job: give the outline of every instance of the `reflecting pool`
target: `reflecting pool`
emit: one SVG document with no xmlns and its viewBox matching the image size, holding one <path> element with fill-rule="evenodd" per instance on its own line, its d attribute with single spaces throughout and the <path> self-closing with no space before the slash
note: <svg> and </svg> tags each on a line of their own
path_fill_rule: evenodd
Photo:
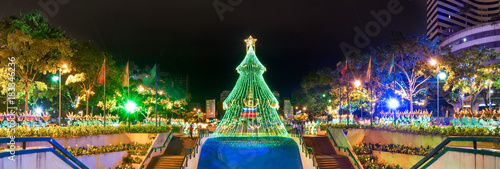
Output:
<svg viewBox="0 0 500 169">
<path fill-rule="evenodd" d="M 302 169 L 302 166 L 299 149 L 296 143 L 291 138 L 279 137 L 217 137 L 206 140 L 201 150 L 200 157 L 198 165 L 198 169 L 268 169 L 266 168 L 277 169 L 283 168 L 290 169 Z"/>
</svg>

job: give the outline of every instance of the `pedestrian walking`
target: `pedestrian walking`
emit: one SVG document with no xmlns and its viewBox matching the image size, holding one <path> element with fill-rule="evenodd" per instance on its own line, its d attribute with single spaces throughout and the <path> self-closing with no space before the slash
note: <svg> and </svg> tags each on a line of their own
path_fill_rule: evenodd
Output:
<svg viewBox="0 0 500 169">
<path fill-rule="evenodd" d="M 189 128 L 189 134 L 191 139 L 193 139 L 193 135 L 192 137 L 193 133 L 193 125 L 191 124 Z"/>
</svg>

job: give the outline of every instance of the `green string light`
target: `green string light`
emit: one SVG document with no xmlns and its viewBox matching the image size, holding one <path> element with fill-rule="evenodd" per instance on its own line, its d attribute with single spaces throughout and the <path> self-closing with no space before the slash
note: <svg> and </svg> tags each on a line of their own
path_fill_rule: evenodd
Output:
<svg viewBox="0 0 500 169">
<path fill-rule="evenodd" d="M 243 61 L 236 69 L 240 76 L 235 86 L 223 103 L 223 106 L 226 112 L 215 132 L 215 136 L 286 136 L 287 132 L 277 112 L 279 108 L 279 103 L 267 85 L 262 75 L 267 70 L 260 62 L 255 54 L 254 48 L 256 39 L 254 39 L 250 36 L 245 42 L 247 42 L 247 53 Z"/>
</svg>

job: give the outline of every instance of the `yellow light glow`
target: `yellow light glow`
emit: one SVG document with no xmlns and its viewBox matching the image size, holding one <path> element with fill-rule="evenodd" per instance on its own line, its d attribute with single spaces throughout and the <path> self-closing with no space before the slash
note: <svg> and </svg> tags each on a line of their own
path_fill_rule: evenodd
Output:
<svg viewBox="0 0 500 169">
<path fill-rule="evenodd" d="M 357 80 L 354 82 L 355 87 L 357 87 L 361 86 L 361 81 Z"/>
<path fill-rule="evenodd" d="M 432 59 L 429 61 L 430 65 L 434 66 L 437 65 L 437 60 L 433 59 Z"/>
<path fill-rule="evenodd" d="M 63 64 L 62 66 L 63 68 L 67 68 L 67 64 Z"/>
</svg>

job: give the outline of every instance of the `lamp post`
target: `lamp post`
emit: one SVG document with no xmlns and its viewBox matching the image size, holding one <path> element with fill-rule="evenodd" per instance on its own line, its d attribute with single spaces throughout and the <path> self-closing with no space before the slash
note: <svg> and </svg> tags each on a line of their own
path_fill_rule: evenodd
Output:
<svg viewBox="0 0 500 169">
<path fill-rule="evenodd" d="M 354 82 L 354 86 L 359 89 L 359 88 L 362 84 L 360 80 L 355 80 Z M 361 117 L 361 119 L 363 119 L 363 115 L 362 111 L 360 111 Z M 358 105 L 359 107 L 359 104 Z"/>
<path fill-rule="evenodd" d="M 58 86 L 59 84 L 59 103 L 58 108 L 59 106 L 59 110 L 58 121 L 60 127 L 61 125 L 61 87 L 62 89 L 61 84 L 62 79 L 61 76 L 62 72 L 62 68 L 67 68 L 67 64 L 63 64 L 62 67 L 59 68 L 59 76 L 53 76 L 52 79 L 53 81 L 57 81 L 59 82 Z"/>
<path fill-rule="evenodd" d="M 437 109 L 436 114 L 437 112 L 438 123 L 439 121 L 439 112 L 440 114 L 439 109 L 439 79 L 438 75 L 439 73 L 436 74 L 437 90 Z M 432 59 L 429 61 L 430 65 L 435 66 L 436 66 L 436 71 L 439 72 L 439 67 L 438 63 L 436 59 Z"/>
<path fill-rule="evenodd" d="M 439 104 L 439 100 L 440 102 L 439 96 L 440 86 L 439 88 L 440 82 L 440 80 L 444 80 L 446 77 L 447 76 L 446 73 L 442 72 L 438 72 L 437 75 L 437 79 L 436 77 L 437 81 L 437 105 L 438 111 L 437 109 L 438 114 L 437 115 L 439 121 L 440 112 L 439 107 L 440 109 Z"/>
<path fill-rule="evenodd" d="M 129 100 L 125 105 L 125 108 L 127 112 L 128 118 L 127 117 L 128 125 L 128 129 L 130 133 L 130 114 L 133 113 L 134 113 L 134 112 L 137 107 L 136 103 L 132 101 Z"/>
<path fill-rule="evenodd" d="M 393 124 L 396 124 L 396 110 L 399 106 L 399 102 L 398 100 L 393 98 L 394 99 L 390 99 L 388 103 L 388 105 L 393 111 Z"/>
<path fill-rule="evenodd" d="M 488 86 L 488 108 L 491 109 L 491 93 L 493 93 L 492 89 L 491 91 L 491 86 L 492 82 L 489 80 L 486 81 L 486 82 Z"/>
</svg>

